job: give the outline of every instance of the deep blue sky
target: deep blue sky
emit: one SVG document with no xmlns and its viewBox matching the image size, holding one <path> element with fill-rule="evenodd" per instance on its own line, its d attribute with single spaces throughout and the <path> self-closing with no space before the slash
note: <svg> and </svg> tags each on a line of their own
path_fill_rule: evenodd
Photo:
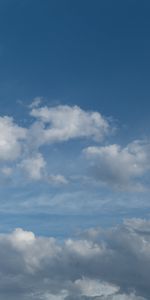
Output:
<svg viewBox="0 0 150 300">
<path fill-rule="evenodd" d="M 17 99 L 28 101 L 37 95 L 46 97 L 50 101 L 56 101 L 73 104 L 80 104 L 83 108 L 98 109 L 107 115 L 110 115 L 130 125 L 143 132 L 143 126 L 147 125 L 149 115 L 149 99 L 150 93 L 149 89 L 150 67 L 150 22 L 149 15 L 150 5 L 149 1 L 96 1 L 57 1 L 42 0 L 32 1 L 0 1 L 0 103 L 14 104 Z M 1 109 L 7 110 L 7 106 Z"/>
<path fill-rule="evenodd" d="M 117 134 L 112 136 L 105 144 L 118 143 L 123 146 L 137 139 L 149 138 L 150 125 L 149 120 L 150 100 L 150 2 L 146 0 L 142 1 L 130 0 L 123 1 L 115 0 L 92 1 L 86 0 L 79 1 L 61 0 L 4 0 L 0 0 L 0 116 L 6 115 L 13 116 L 18 124 L 28 127 L 33 121 L 29 118 L 27 106 L 32 102 L 35 97 L 43 97 L 44 104 L 48 106 L 67 105 L 78 105 L 85 111 L 90 110 L 99 112 L 106 117 L 110 117 L 117 128 Z M 38 195 L 43 193 L 45 197 L 57 195 L 59 208 L 60 195 L 63 191 L 65 197 L 73 194 L 71 201 L 75 201 L 76 197 L 80 197 L 85 200 L 93 196 L 97 200 L 99 195 L 105 199 L 113 197 L 110 211 L 114 213 L 113 201 L 128 203 L 127 211 L 129 216 L 130 199 L 134 198 L 134 203 L 131 207 L 131 214 L 139 215 L 139 211 L 133 210 L 142 198 L 147 208 L 148 196 L 143 196 L 127 192 L 123 194 L 119 191 L 111 193 L 111 187 L 106 191 L 104 187 L 92 186 L 75 182 L 64 191 L 58 188 L 47 187 L 45 183 L 38 184 L 34 183 L 17 185 L 18 173 L 14 173 L 15 183 L 7 189 L 5 184 L 1 189 L 2 204 L 7 198 L 8 210 L 13 210 L 10 204 L 12 199 L 15 207 L 21 197 L 29 202 Z M 42 151 L 53 173 L 61 171 L 65 176 L 69 175 L 69 170 L 73 170 L 73 176 L 81 174 L 86 162 L 80 162 L 82 149 L 93 144 L 79 140 L 77 144 L 73 141 L 63 144 L 51 146 L 50 149 L 43 146 Z M 10 217 L 6 228 L 18 226 L 22 219 L 15 219 Z M 145 184 L 149 184 L 149 177 L 140 169 L 140 175 L 136 172 L 136 179 L 142 175 L 141 182 Z M 111 174 L 106 174 L 108 170 L 101 175 L 101 180 L 105 182 L 107 176 L 108 182 L 115 184 Z M 117 205 L 118 219 L 120 219 L 121 204 Z M 84 211 L 84 205 L 82 206 L 79 215 Z M 64 205 L 61 212 L 66 214 Z M 94 176 L 100 171 L 96 169 Z M 32 210 L 27 213 L 33 213 L 34 203 Z M 77 158 L 77 164 L 73 161 Z"/>
</svg>

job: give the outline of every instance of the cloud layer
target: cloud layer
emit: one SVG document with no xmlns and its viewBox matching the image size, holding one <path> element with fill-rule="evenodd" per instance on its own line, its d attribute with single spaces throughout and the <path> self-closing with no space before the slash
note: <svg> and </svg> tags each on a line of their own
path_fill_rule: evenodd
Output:
<svg viewBox="0 0 150 300">
<path fill-rule="evenodd" d="M 131 300 L 148 300 L 150 296 L 149 278 L 150 276 L 150 222 L 139 219 L 126 220 L 123 225 L 105 230 L 101 229 L 91 229 L 82 233 L 75 239 L 68 239 L 61 243 L 54 238 L 42 237 L 36 237 L 32 232 L 28 232 L 21 229 L 16 229 L 13 233 L 0 235 L 0 298 L 4 300 L 16 299 L 57 300 Z"/>
</svg>

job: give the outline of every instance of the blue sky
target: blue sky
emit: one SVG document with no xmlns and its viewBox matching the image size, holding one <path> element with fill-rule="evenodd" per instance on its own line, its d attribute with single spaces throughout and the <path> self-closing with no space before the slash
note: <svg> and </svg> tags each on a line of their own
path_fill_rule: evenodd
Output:
<svg viewBox="0 0 150 300">
<path fill-rule="evenodd" d="M 45 0 L 43 4 L 39 1 L 27 1 L 1 1 L 0 51 L 1 57 L 1 89 L 0 94 L 2 99 L 7 105 L 3 107 L 6 112 L 11 103 L 16 103 L 16 98 L 28 102 L 37 96 L 45 97 L 49 103 L 58 101 L 62 103 L 77 104 L 87 109 L 98 110 L 107 115 L 111 115 L 122 123 L 127 123 L 133 127 L 134 131 L 141 130 L 140 134 L 144 134 L 144 119 L 148 124 L 149 76 L 149 50 L 150 46 L 149 37 L 149 2 L 145 0 L 143 5 L 138 1 L 127 1 L 123 3 L 119 1 L 94 1 L 93 6 L 90 1 L 76 1 L 72 4 L 68 1 L 49 1 Z M 139 129 L 133 125 L 138 119 L 140 123 Z"/>
<path fill-rule="evenodd" d="M 6 158 L 2 153 L 1 162 L 1 199 L 0 212 L 2 216 L 1 226 L 3 231 L 9 231 L 16 227 L 21 226 L 32 229 L 37 233 L 48 234 L 52 223 L 54 228 L 56 218 L 59 224 L 58 235 L 67 235 L 68 231 L 66 219 L 73 214 L 74 224 L 70 231 L 76 231 L 76 227 L 86 227 L 97 224 L 106 226 L 112 223 L 121 221 L 124 217 L 135 216 L 148 217 L 149 197 L 149 101 L 150 93 L 149 89 L 150 39 L 149 1 L 127 1 L 123 2 L 117 1 L 57 1 L 19 1 L 0 1 L 0 60 L 1 64 L 0 81 L 0 109 L 2 125 L 6 116 L 14 119 L 4 126 L 4 142 L 8 142 L 10 150 Z M 45 106 L 45 114 L 54 109 L 54 117 L 62 122 L 67 118 L 66 127 L 78 126 L 76 137 L 73 133 L 68 137 L 58 137 L 53 141 L 36 141 L 42 139 L 42 133 L 40 129 L 33 133 L 32 127 L 39 122 L 40 126 L 46 129 L 52 126 L 54 131 L 58 125 L 52 123 L 51 117 L 46 121 L 42 119 L 40 113 Z M 91 122 L 93 112 L 98 113 L 108 127 L 106 131 L 97 123 L 89 125 L 89 133 L 80 134 L 81 130 L 86 131 L 87 122 Z M 30 167 L 34 169 L 39 162 L 39 174 L 31 174 Z M 72 119 L 76 109 L 79 115 L 75 126 Z M 10 128 L 14 128 L 11 140 L 7 137 Z M 58 115 L 58 109 L 61 113 L 65 109 L 70 109 L 70 113 L 65 112 L 63 116 Z M 15 133 L 15 126 L 22 130 L 21 134 Z M 96 128 L 101 132 L 101 137 L 97 137 Z M 47 226 L 45 226 L 44 213 L 47 217 Z M 97 149 L 97 153 L 92 154 L 93 149 Z M 80 120 L 86 116 L 87 120 Z M 6 150 L 2 147 L 2 152 Z"/>
<path fill-rule="evenodd" d="M 150 299 L 149 279 L 150 275 L 150 187 L 150 124 L 149 120 L 150 102 L 150 2 L 135 0 L 79 0 L 0 0 L 0 299 L 9 300 L 144 300 Z"/>
</svg>

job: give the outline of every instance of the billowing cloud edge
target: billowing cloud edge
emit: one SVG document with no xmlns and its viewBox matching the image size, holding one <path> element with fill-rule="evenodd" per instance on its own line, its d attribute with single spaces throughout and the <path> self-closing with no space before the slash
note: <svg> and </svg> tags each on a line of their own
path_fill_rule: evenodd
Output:
<svg viewBox="0 0 150 300">
<path fill-rule="evenodd" d="M 5 300 L 20 298 L 24 300 L 32 299 L 43 300 L 50 299 L 71 300 L 75 299 L 82 300 L 88 299 L 95 300 L 148 300 L 150 295 L 149 279 L 150 273 L 149 262 L 150 264 L 150 221 L 139 219 L 125 220 L 123 224 L 115 227 L 106 229 L 98 228 L 92 228 L 81 233 L 77 236 L 63 241 L 63 242 L 51 237 L 36 237 L 33 232 L 26 231 L 20 228 L 15 229 L 11 234 L 0 234 L 0 297 Z"/>
</svg>

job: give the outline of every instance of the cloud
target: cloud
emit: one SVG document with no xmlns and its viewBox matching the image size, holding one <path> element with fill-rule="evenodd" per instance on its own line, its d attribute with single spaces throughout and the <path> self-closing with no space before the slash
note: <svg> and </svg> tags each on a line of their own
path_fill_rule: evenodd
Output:
<svg viewBox="0 0 150 300">
<path fill-rule="evenodd" d="M 132 189 L 132 187 L 138 190 L 142 190 L 142 186 L 139 184 L 139 180 L 146 172 L 150 170 L 150 145 L 148 142 L 140 141 L 134 141 L 129 144 L 124 148 L 116 144 L 105 146 L 94 146 L 86 148 L 83 152 L 88 160 L 91 162 L 91 172 L 95 179 L 106 184 L 122 189 Z M 134 187 L 132 186 L 134 182 Z"/>
<path fill-rule="evenodd" d="M 60 105 L 55 107 L 47 107 L 33 108 L 30 113 L 30 115 L 37 119 L 39 123 L 35 123 L 31 129 L 31 133 L 36 139 L 37 131 L 40 136 L 39 141 L 38 139 L 39 144 L 59 142 L 67 141 L 74 138 L 91 138 L 97 141 L 99 141 L 108 133 L 110 129 L 108 121 L 98 112 L 87 112 L 76 106 Z"/>
<path fill-rule="evenodd" d="M 29 106 L 30 109 L 33 109 L 39 107 L 43 100 L 43 97 L 35 97 L 32 102 Z"/>
<path fill-rule="evenodd" d="M 105 282 L 102 282 L 96 279 L 91 279 L 82 277 L 84 278 L 80 279 L 79 279 L 75 281 L 75 285 L 80 292 L 82 296 L 91 297 L 105 296 L 106 297 L 110 295 L 114 294 L 119 291 L 119 288 L 116 286 L 109 284 Z"/>
<path fill-rule="evenodd" d="M 68 184 L 68 181 L 63 175 L 59 174 L 49 174 L 47 170 L 47 164 L 44 158 L 41 153 L 35 153 L 30 156 L 24 159 L 18 164 L 18 168 L 24 173 L 28 180 L 37 181 L 41 180 L 42 181 L 55 186 L 64 185 Z M 7 172 L 8 174 L 8 168 L 4 168 L 2 171 L 6 173 Z"/>
<path fill-rule="evenodd" d="M 148 300 L 150 297 L 150 288 L 149 284 L 150 270 L 149 266 L 150 260 L 150 222 L 145 220 L 137 219 L 131 219 L 116 227 L 107 229 L 92 229 L 73 239 L 68 239 L 61 243 L 54 238 L 50 237 L 37 237 L 32 233 L 19 228 L 9 234 L 0 234 L 0 298 L 4 300 L 17 299 L 30 300 L 34 299 L 39 300 L 43 299 L 68 300 Z"/>
<path fill-rule="evenodd" d="M 44 176 L 45 171 L 46 163 L 41 153 L 36 153 L 34 156 L 26 158 L 27 159 L 22 160 L 19 166 L 25 173 L 29 179 L 34 180 L 39 180 L 43 178 Z"/>
<path fill-rule="evenodd" d="M 59 169 L 55 175 L 55 170 L 51 171 L 48 161 L 48 152 L 45 151 L 46 147 L 62 142 L 72 139 L 82 138 L 91 139 L 95 142 L 99 142 L 113 129 L 110 123 L 98 112 L 86 111 L 77 106 L 61 105 L 52 107 L 40 106 L 42 98 L 36 97 L 30 106 L 30 112 L 31 122 L 29 126 L 24 128 L 15 123 L 12 117 L 0 117 L 0 129 L 1 133 L 0 142 L 0 162 L 2 163 L 1 170 L 1 176 L 7 177 L 17 178 L 18 174 L 18 167 L 28 180 L 40 180 L 53 185 L 65 185 L 69 182 L 63 173 Z M 137 140 L 129 144 L 125 147 L 115 144 L 104 146 L 95 146 L 87 147 L 83 152 L 88 160 L 90 169 L 90 179 L 93 178 L 95 182 L 122 190 L 142 191 L 146 189 L 146 185 L 142 184 L 145 175 L 150 169 L 150 146 L 149 142 Z M 84 174 L 79 166 L 80 171 L 79 177 L 85 178 Z M 73 178 L 74 174 L 67 174 L 68 178 Z M 88 179 L 85 183 L 88 184 Z M 76 168 L 74 163 L 74 170 Z"/>
<path fill-rule="evenodd" d="M 26 129 L 21 127 L 14 123 L 13 119 L 11 117 L 3 116 L 5 117 L 0 117 L 0 160 L 3 161 L 12 161 L 17 159 L 21 154 L 22 146 L 21 141 L 25 139 L 26 137 L 27 131 Z"/>
<path fill-rule="evenodd" d="M 0 141 L 0 160 L 3 164 L 1 168 L 1 176 L 8 177 L 17 178 L 18 174 L 18 169 L 20 175 L 24 174 L 28 180 L 41 180 L 53 185 L 65 185 L 69 182 L 62 173 L 61 175 L 61 169 L 56 175 L 54 170 L 52 173 L 46 160 L 47 154 L 45 154 L 44 150 L 46 146 L 59 142 L 69 141 L 70 139 L 85 138 L 89 138 L 99 142 L 111 130 L 109 122 L 98 112 L 84 111 L 80 107 L 76 106 L 61 105 L 53 107 L 42 107 L 40 106 L 43 99 L 37 96 L 29 106 L 30 112 L 31 122 L 29 126 L 24 128 L 16 124 L 12 118 L 7 116 L 0 117 L 0 130 L 1 134 Z M 13 169 L 13 172 L 9 171 Z"/>
<path fill-rule="evenodd" d="M 69 181 L 62 175 L 60 174 L 54 175 L 50 174 L 52 175 L 48 175 L 47 180 L 50 184 L 59 185 L 64 185 L 68 184 Z"/>
</svg>

